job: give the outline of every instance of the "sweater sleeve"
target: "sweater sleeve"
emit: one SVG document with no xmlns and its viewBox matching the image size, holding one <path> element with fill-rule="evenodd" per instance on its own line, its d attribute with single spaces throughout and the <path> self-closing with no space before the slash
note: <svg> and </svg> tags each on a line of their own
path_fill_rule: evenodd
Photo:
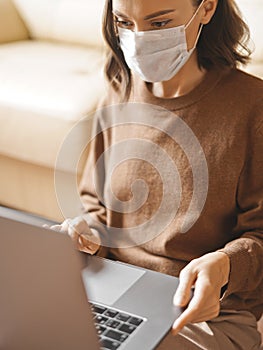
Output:
<svg viewBox="0 0 263 350">
<path fill-rule="evenodd" d="M 260 120 L 253 127 L 249 128 L 251 131 L 248 139 L 247 148 L 247 156 L 237 187 L 236 199 L 238 211 L 236 226 L 234 232 L 238 238 L 228 243 L 224 248 L 219 250 L 229 255 L 230 261 L 230 270 L 229 281 L 224 298 L 231 294 L 236 293 L 251 292 L 263 286 L 263 125 L 263 107 L 261 103 L 262 108 L 255 108 L 250 118 L 255 121 L 255 119 Z"/>
<path fill-rule="evenodd" d="M 105 173 L 103 156 L 104 150 L 104 144 L 103 133 L 100 126 L 99 117 L 99 108 L 93 119 L 92 136 L 89 146 L 88 156 L 80 183 L 79 190 L 83 207 L 83 215 L 89 226 L 94 233 L 99 235 L 102 242 L 102 246 L 96 255 L 106 256 L 107 252 L 106 245 L 107 247 L 107 231 L 106 226 L 107 222 L 106 215 L 106 209 L 104 205 L 102 196 L 104 188 Z"/>
</svg>

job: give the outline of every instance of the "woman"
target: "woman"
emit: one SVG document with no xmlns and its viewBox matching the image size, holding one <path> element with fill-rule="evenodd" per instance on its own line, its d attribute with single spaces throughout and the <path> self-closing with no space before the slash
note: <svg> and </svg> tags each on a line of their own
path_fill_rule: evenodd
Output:
<svg viewBox="0 0 263 350">
<path fill-rule="evenodd" d="M 69 233 L 79 249 L 92 254 L 106 255 L 113 258 L 180 277 L 180 284 L 173 302 L 187 308 L 175 322 L 170 333 L 160 345 L 159 349 L 259 349 L 260 339 L 256 329 L 256 319 L 260 318 L 263 308 L 263 166 L 262 157 L 263 85 L 262 81 L 236 69 L 238 64 L 247 62 L 250 53 L 245 44 L 248 31 L 233 0 L 132 0 L 106 0 L 104 34 L 110 50 L 105 72 L 110 82 L 109 94 L 99 115 L 94 121 L 94 138 L 81 186 L 81 194 L 85 211 L 89 215 L 66 221 L 55 228 Z M 164 150 L 179 172 L 165 172 L 171 192 L 181 186 L 181 191 L 174 191 L 174 202 L 181 193 L 181 202 L 168 226 L 163 224 L 164 211 L 157 217 L 162 224 L 147 230 L 136 230 L 136 244 L 131 244 L 132 240 L 129 230 L 143 226 L 159 210 L 165 191 L 159 173 L 169 162 L 155 155 L 155 145 Z M 146 104 L 152 106 L 154 114 L 148 128 L 142 123 L 109 124 L 116 116 L 114 105 L 125 102 L 122 106 L 132 106 L 139 114 Z M 179 137 L 189 128 L 191 132 L 177 145 L 169 131 L 183 124 Z M 135 139 L 144 140 L 144 145 L 138 141 L 137 148 L 143 152 L 144 157 L 133 157 L 134 144 L 124 145 Z M 131 154 L 130 159 L 118 162 L 117 154 Z M 166 214 L 172 212 L 175 206 L 171 200 L 166 207 Z M 123 230 L 130 238 L 125 241 L 117 229 Z M 158 164 L 158 168 L 147 164 L 147 157 Z M 196 151 L 193 158 L 188 146 Z M 120 146 L 117 153 L 113 148 L 115 144 Z M 133 206 L 137 195 L 139 206 Z M 190 134 L 191 142 L 184 143 Z M 194 297 L 190 297 L 194 285 Z M 149 189 L 145 193 L 145 183 Z M 195 183 L 195 177 L 201 181 Z M 145 181 L 139 184 L 138 179 Z"/>
</svg>

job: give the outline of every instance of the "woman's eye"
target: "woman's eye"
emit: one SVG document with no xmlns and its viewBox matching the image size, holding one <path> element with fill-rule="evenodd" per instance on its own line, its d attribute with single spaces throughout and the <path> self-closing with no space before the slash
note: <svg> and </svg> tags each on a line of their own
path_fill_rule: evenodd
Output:
<svg viewBox="0 0 263 350">
<path fill-rule="evenodd" d="M 172 21 L 170 20 L 166 20 L 162 21 L 156 21 L 151 23 L 151 26 L 155 28 L 161 28 L 165 26 L 170 22 Z"/>
<path fill-rule="evenodd" d="M 115 22 L 117 25 L 118 26 L 124 28 L 131 28 L 133 25 L 133 23 L 128 21 L 125 21 L 117 19 L 116 18 Z"/>
</svg>

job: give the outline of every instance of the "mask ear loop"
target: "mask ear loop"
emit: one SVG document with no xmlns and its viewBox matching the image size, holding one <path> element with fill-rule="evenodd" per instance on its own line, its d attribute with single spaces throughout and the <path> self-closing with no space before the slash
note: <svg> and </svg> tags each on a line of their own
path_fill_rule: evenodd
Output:
<svg viewBox="0 0 263 350">
<path fill-rule="evenodd" d="M 188 27 L 192 22 L 196 16 L 203 4 L 206 0 L 202 0 L 202 1 L 198 7 L 194 14 L 187 24 L 185 25 L 185 29 L 189 28 Z"/>
<path fill-rule="evenodd" d="M 198 7 L 194 14 L 190 20 L 185 26 L 185 29 L 189 28 L 188 27 L 192 22 L 196 16 L 201 7 L 206 0 L 202 0 L 202 1 Z M 192 49 L 196 48 L 197 44 L 199 39 L 204 25 L 202 24 L 201 24 L 198 32 L 197 37 L 193 46 L 191 50 L 194 50 Z"/>
<path fill-rule="evenodd" d="M 199 39 L 204 25 L 202 24 L 201 23 L 200 28 L 198 32 L 197 37 L 195 41 L 194 45 L 192 49 L 196 48 L 197 44 Z"/>
</svg>

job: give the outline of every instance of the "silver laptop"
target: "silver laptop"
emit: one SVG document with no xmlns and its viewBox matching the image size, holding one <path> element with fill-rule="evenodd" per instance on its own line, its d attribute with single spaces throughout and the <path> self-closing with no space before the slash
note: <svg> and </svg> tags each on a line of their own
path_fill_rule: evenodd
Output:
<svg viewBox="0 0 263 350">
<path fill-rule="evenodd" d="M 7 350 L 90 350 L 105 349 L 132 350 L 136 349 L 145 350 L 154 349 L 169 330 L 173 322 L 182 311 L 172 305 L 172 299 L 178 285 L 178 279 L 167 275 L 126 264 L 83 254 L 74 249 L 72 241 L 67 235 L 0 216 L 0 349 Z"/>
</svg>

